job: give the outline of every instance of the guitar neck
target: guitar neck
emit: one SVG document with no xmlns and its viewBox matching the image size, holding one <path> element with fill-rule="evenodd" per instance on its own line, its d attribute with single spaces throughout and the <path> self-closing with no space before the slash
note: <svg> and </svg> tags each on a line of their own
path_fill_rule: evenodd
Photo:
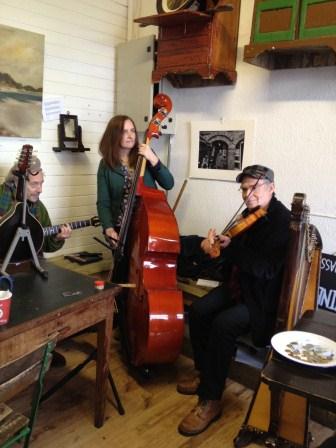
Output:
<svg viewBox="0 0 336 448">
<path fill-rule="evenodd" d="M 91 220 L 80 220 L 82 221 L 78 221 L 67 223 L 71 228 L 73 230 L 78 229 L 92 225 L 91 224 Z M 63 224 L 59 225 L 57 225 L 43 228 L 43 232 L 44 236 L 51 236 L 56 234 L 59 233 L 61 228 Z"/>
</svg>

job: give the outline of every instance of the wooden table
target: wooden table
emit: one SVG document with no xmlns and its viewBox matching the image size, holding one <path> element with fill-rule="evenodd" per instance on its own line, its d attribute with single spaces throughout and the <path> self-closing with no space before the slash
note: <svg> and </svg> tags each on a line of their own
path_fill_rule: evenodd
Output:
<svg viewBox="0 0 336 448">
<path fill-rule="evenodd" d="M 94 279 L 56 266 L 45 261 L 41 265 L 50 273 L 48 279 L 44 279 L 34 271 L 18 273 L 14 275 L 14 287 L 10 319 L 8 324 L 0 327 L 0 365 L 26 353 L 32 345 L 43 341 L 54 333 L 58 333 L 58 341 L 62 340 L 96 324 L 97 328 L 97 360 L 96 365 L 95 416 L 95 427 L 100 427 L 104 424 L 109 353 L 112 330 L 112 323 L 114 307 L 114 297 L 121 289 L 107 285 L 104 290 L 99 292 L 94 289 Z"/>
<path fill-rule="evenodd" d="M 336 413 L 336 367 L 328 368 L 322 368 L 306 366 L 289 360 L 274 352 L 262 372 L 262 380 L 272 388 L 288 391 L 307 398 L 311 404 L 322 407 Z M 318 310 L 314 312 L 310 311 L 306 312 L 294 329 L 297 330 L 308 332 L 324 336 L 336 342 L 336 315 L 330 311 Z"/>
</svg>

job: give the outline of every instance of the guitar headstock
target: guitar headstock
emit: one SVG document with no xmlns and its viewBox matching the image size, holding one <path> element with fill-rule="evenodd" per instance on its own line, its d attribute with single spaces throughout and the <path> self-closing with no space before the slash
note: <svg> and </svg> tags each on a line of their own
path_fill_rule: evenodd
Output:
<svg viewBox="0 0 336 448">
<path fill-rule="evenodd" d="M 30 166 L 32 155 L 33 150 L 33 146 L 26 144 L 27 145 L 23 145 L 18 159 L 18 166 L 17 170 L 21 173 L 25 173 Z"/>
<path fill-rule="evenodd" d="M 95 227 L 100 226 L 100 221 L 98 216 L 93 216 L 90 220 L 90 224 Z"/>
</svg>

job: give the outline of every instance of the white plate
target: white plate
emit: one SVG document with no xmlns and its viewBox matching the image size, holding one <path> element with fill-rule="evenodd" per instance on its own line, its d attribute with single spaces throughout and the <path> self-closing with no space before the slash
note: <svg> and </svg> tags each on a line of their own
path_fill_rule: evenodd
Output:
<svg viewBox="0 0 336 448">
<path fill-rule="evenodd" d="M 292 361 L 311 366 L 320 367 L 332 367 L 336 366 L 336 343 L 330 339 L 322 336 L 311 333 L 300 331 L 284 331 L 273 336 L 271 340 L 272 347 L 279 353 Z"/>
</svg>

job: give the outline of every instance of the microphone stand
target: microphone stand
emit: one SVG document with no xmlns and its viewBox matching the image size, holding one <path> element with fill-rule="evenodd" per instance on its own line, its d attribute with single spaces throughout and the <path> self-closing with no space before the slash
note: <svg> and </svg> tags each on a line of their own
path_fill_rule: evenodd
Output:
<svg viewBox="0 0 336 448">
<path fill-rule="evenodd" d="M 6 269 L 17 246 L 17 245 L 21 239 L 21 243 L 26 239 L 28 242 L 33 259 L 33 263 L 36 270 L 40 273 L 43 278 L 48 278 L 48 272 L 42 268 L 39 262 L 34 244 L 31 235 L 30 228 L 26 225 L 27 202 L 27 187 L 26 183 L 27 179 L 27 173 L 14 172 L 15 176 L 21 176 L 21 178 L 23 189 L 23 203 L 21 223 L 18 227 L 16 231 L 13 239 L 2 264 L 0 271 L 2 275 L 10 276 L 6 271 Z"/>
</svg>

